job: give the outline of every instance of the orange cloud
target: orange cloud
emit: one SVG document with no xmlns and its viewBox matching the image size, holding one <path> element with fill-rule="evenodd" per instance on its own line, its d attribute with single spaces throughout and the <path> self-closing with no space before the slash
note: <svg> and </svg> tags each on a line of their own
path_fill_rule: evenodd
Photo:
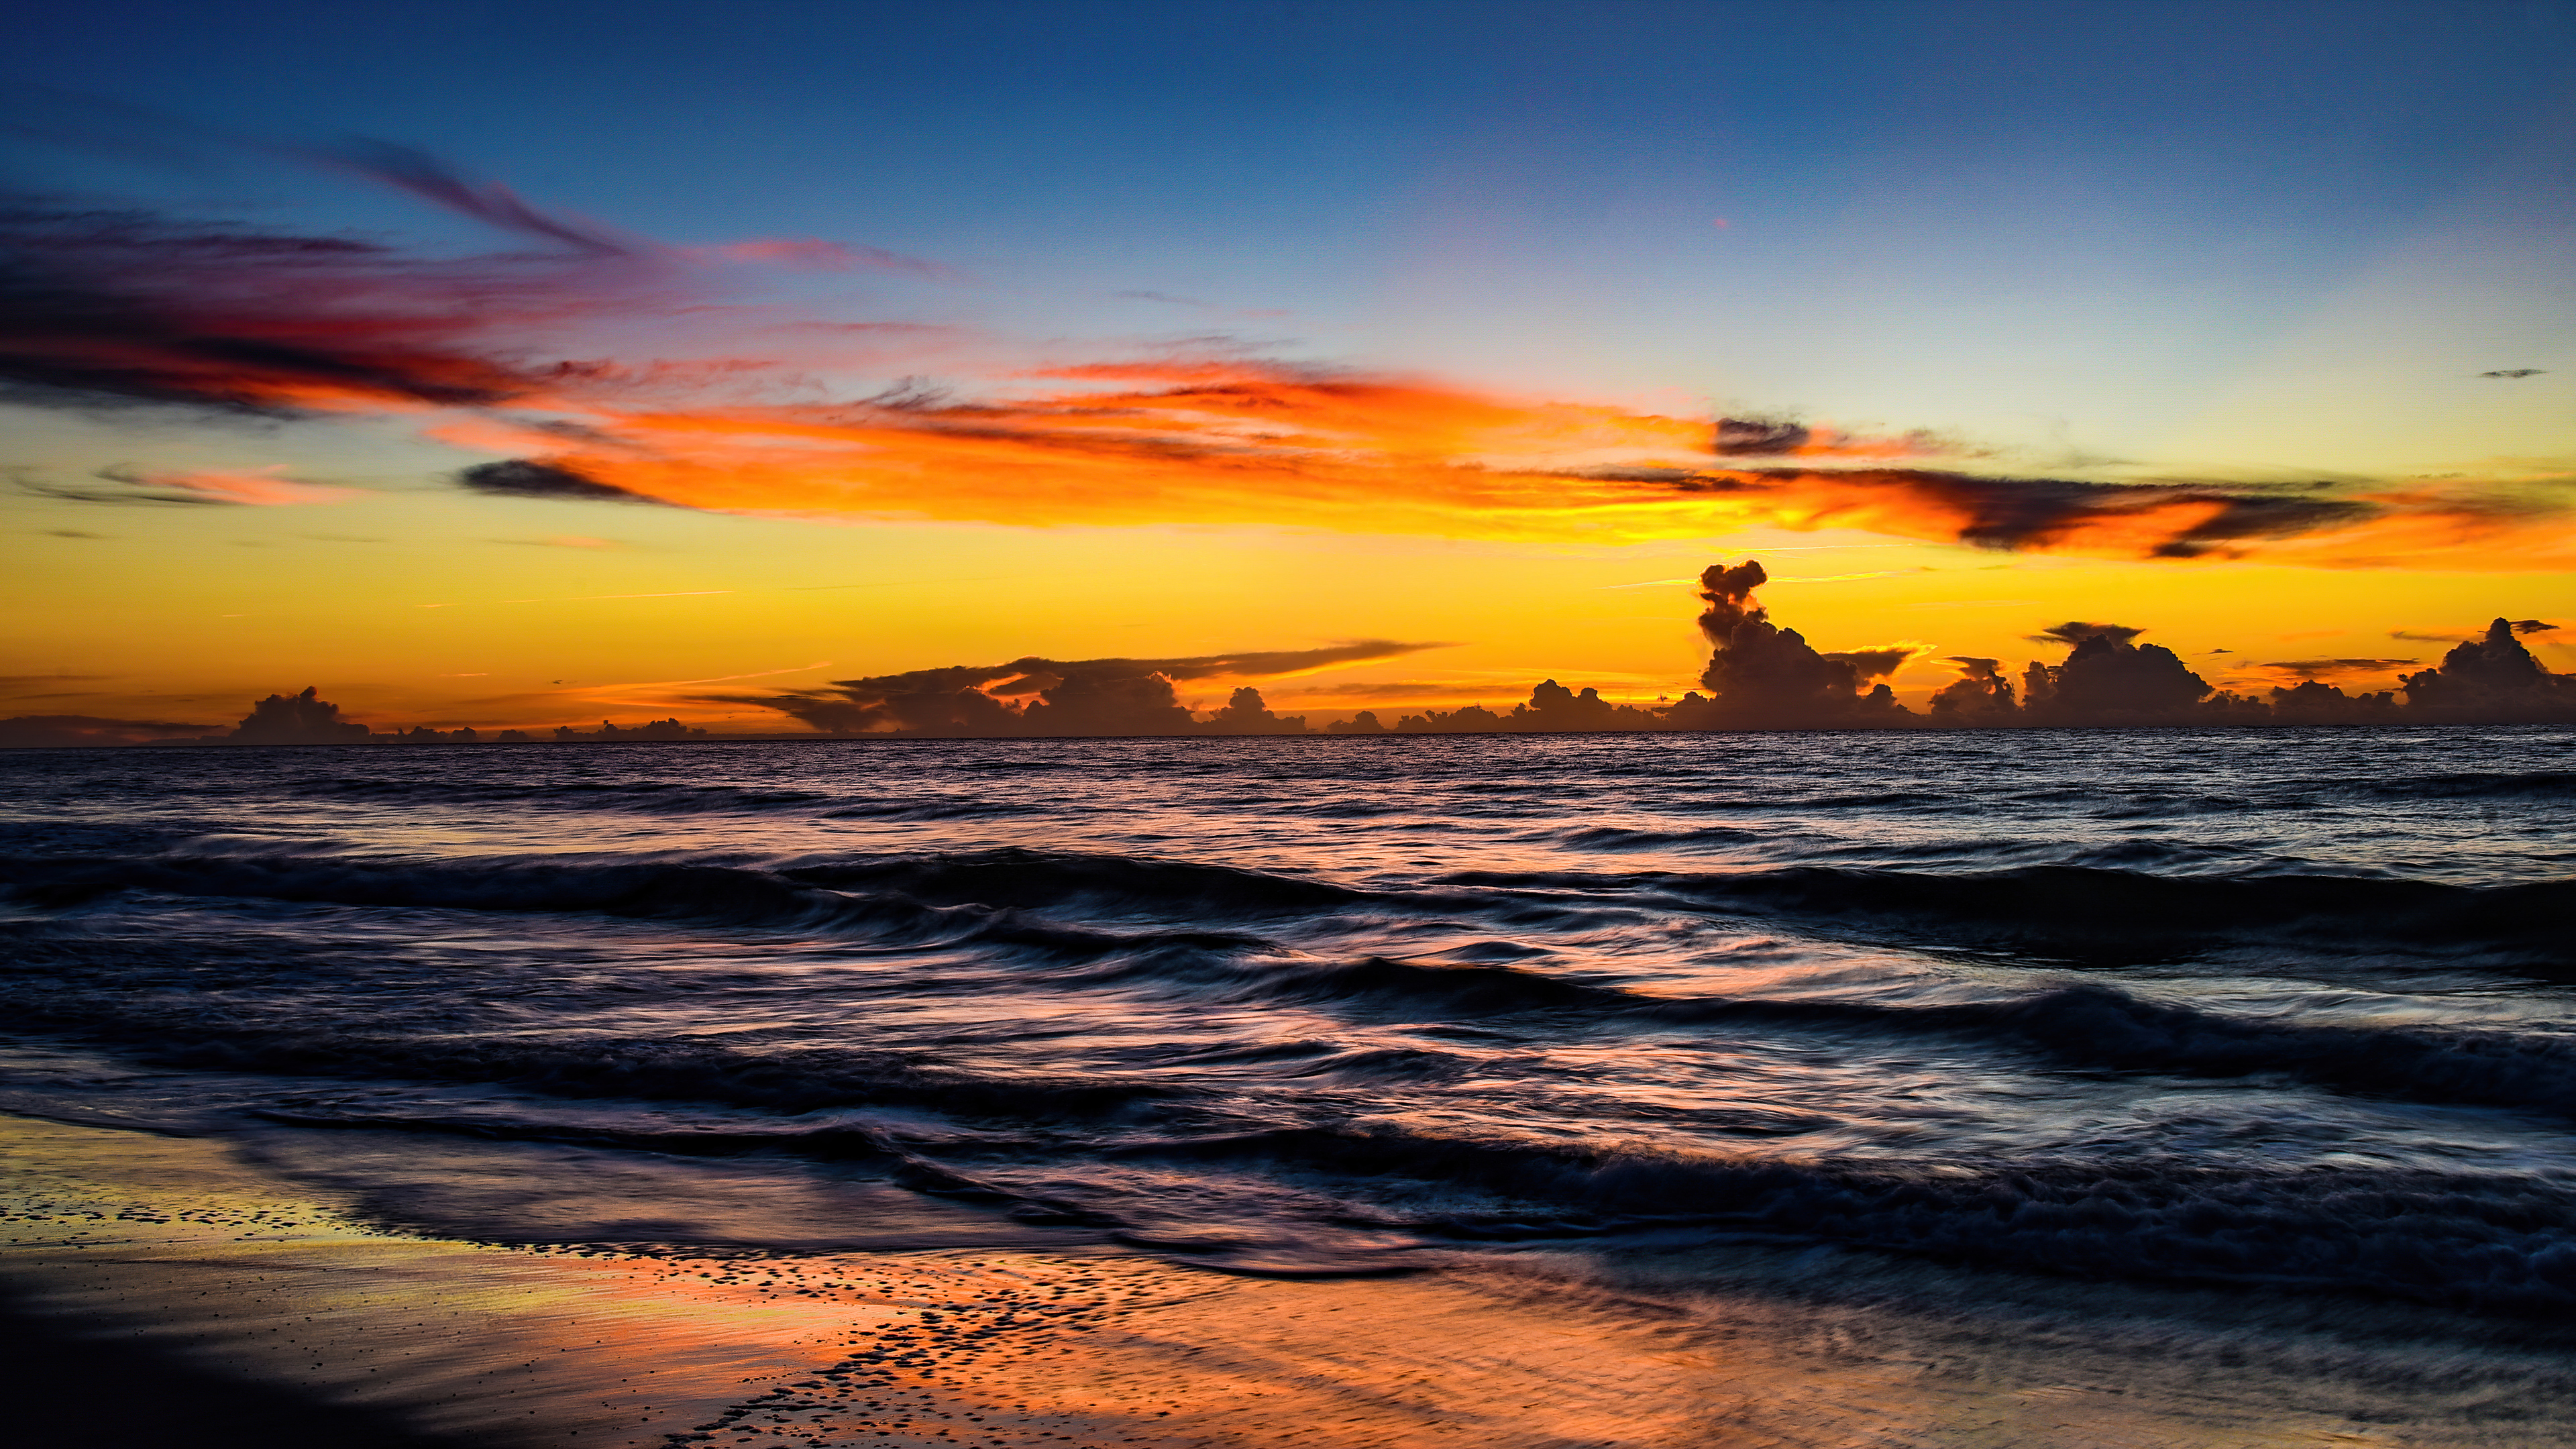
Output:
<svg viewBox="0 0 2576 1449">
<path fill-rule="evenodd" d="M 253 469 L 180 471 L 150 471 L 121 467 L 101 468 L 91 475 L 97 483 L 50 482 L 21 469 L 17 481 L 21 489 L 41 496 L 81 503 L 281 506 L 334 504 L 365 496 L 368 490 L 294 481 L 282 477 L 285 464 Z"/>
<path fill-rule="evenodd" d="M 341 503 L 364 495 L 366 490 L 345 487 L 294 482 L 283 478 L 284 464 L 255 469 L 149 472 L 135 474 L 136 481 L 143 486 L 199 494 L 215 502 L 260 506 L 280 506 Z"/>
<path fill-rule="evenodd" d="M 1800 423 L 1665 415 L 1605 404 L 1505 396 L 1432 379 L 1373 376 L 1224 356 L 1070 360 L 997 372 L 1028 390 L 957 398 L 911 386 L 850 399 L 800 369 L 893 371 L 907 349 L 953 358 L 957 335 L 902 326 L 806 329 L 768 319 L 780 351 L 688 360 L 534 362 L 569 325 L 708 324 L 699 295 L 709 258 L 918 271 L 935 265 L 812 239 L 765 239 L 685 253 L 539 210 L 500 186 L 468 184 L 418 153 L 380 146 L 339 156 L 339 163 L 552 250 L 432 263 L 348 239 L 275 236 L 29 209 L 0 216 L 0 243 L 25 277 L 0 313 L 0 381 L 24 398 L 213 407 L 280 415 L 335 413 L 418 416 L 431 437 L 511 458 L 460 478 L 491 493 L 667 503 L 707 511 L 1028 525 L 1261 524 L 1483 539 L 1622 542 L 1721 534 L 1753 527 L 1868 530 L 1892 537 L 2106 557 L 2249 557 L 2335 566 L 2576 567 L 2568 476 L 2422 480 L 2384 486 L 2091 481 L 1946 471 L 1912 461 L 1959 452 L 1927 434 L 1859 438 Z M 162 501 L 323 502 L 283 479 L 209 473 L 164 489 Z"/>
<path fill-rule="evenodd" d="M 640 498 L 705 510 L 1021 524 L 1259 523 L 1476 538 L 1627 540 L 1705 536 L 1754 526 L 1863 529 L 1897 537 L 2107 557 L 2269 556 L 2318 563 L 2427 562 L 2474 567 L 2563 567 L 2574 560 L 2556 494 L 2494 495 L 2000 477 L 1899 466 L 1729 466 L 1713 454 L 1708 420 L 1637 412 L 1604 405 L 1508 398 L 1422 380 L 1354 377 L 1242 360 L 1067 365 L 1048 370 L 1055 380 L 1104 384 L 980 400 L 619 410 L 607 395 L 574 399 L 579 433 L 487 415 L 439 434 L 459 444 L 528 454 L 562 476 Z"/>
</svg>

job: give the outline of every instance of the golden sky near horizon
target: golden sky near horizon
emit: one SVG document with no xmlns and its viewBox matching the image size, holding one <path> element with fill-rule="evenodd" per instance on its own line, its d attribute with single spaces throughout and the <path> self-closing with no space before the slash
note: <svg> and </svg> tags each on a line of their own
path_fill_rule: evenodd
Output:
<svg viewBox="0 0 2576 1449">
<path fill-rule="evenodd" d="M 1710 561 L 1759 556 L 1775 578 L 1762 594 L 1777 619 L 1828 650 L 1907 643 L 1924 651 L 1894 681 L 1911 702 L 1955 675 L 1942 657 L 2056 658 L 2026 635 L 2073 617 L 2140 625 L 2220 686 L 2263 689 L 2297 676 L 2261 665 L 2329 659 L 2437 660 L 2446 644 L 2391 634 L 2465 634 L 2497 615 L 2575 623 L 2576 589 L 2564 573 L 2286 566 L 2217 560 L 2114 560 L 2002 553 L 1845 530 L 1770 530 L 1619 545 L 1440 539 L 1235 525 L 1046 528 L 723 516 L 636 505 L 482 498 L 414 485 L 273 506 L 99 505 L 28 499 L 14 505 L 18 586 L 44 606 L 15 613 L 5 711 L 229 724 L 256 695 L 316 684 L 352 716 L 380 726 L 536 726 L 678 716 L 720 730 L 796 730 L 782 715 L 701 697 L 1009 657 L 1161 657 L 1387 638 L 1448 647 L 1296 678 L 1255 681 L 1276 709 L 1320 715 L 1407 706 L 1508 705 L 1542 677 L 1641 701 L 1689 689 L 1705 659 L 1690 579 Z M 2576 668 L 2569 632 L 2529 640 L 2552 668 Z M 1221 679 L 1186 686 L 1184 701 L 1212 707 L 1231 686 Z M 2390 674 L 2333 674 L 2346 688 L 2385 687 Z"/>
</svg>

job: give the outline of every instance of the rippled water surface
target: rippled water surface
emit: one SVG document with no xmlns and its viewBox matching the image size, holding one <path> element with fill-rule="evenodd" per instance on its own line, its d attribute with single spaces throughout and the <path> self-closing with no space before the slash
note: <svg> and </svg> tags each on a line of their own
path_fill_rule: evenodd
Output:
<svg viewBox="0 0 2576 1449">
<path fill-rule="evenodd" d="M 2506 729 L 1547 736 L 5 752 L 1 1108 L 239 1133 L 283 1167 L 355 1187 L 386 1219 L 486 1238 L 811 1243 L 1112 1240 L 1247 1272 L 1375 1272 L 1439 1251 L 1810 1242 L 2061 1274 L 2355 1290 L 2499 1312 L 2576 1309 L 2575 732 Z"/>
</svg>

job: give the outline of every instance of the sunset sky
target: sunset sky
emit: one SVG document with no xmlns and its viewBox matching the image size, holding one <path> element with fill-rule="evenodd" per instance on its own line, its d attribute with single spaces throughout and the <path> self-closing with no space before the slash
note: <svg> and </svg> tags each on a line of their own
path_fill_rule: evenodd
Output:
<svg viewBox="0 0 2576 1449">
<path fill-rule="evenodd" d="M 149 4 L 104 0 L 20 18 L 0 118 L 9 290 L 0 293 L 0 531 L 10 560 L 3 713 L 230 723 L 253 696 L 310 685 L 374 725 L 541 725 L 674 714 L 725 731 L 797 727 L 723 695 L 1016 657 L 1181 656 L 1383 640 L 1443 646 L 1260 682 L 1274 707 L 1314 713 L 1518 699 L 1542 676 L 1642 701 L 1688 689 L 1705 659 L 1690 581 L 1713 560 L 1761 557 L 1772 615 L 1824 648 L 1919 647 L 1894 683 L 1909 702 L 1956 676 L 1943 656 L 2041 657 L 2027 637 L 2062 619 L 2116 619 L 2240 690 L 2318 676 L 2373 689 L 2496 616 L 2576 621 L 2576 3 L 1299 3 Z M 1804 425 L 1761 446 L 1716 447 L 1724 417 Z M 2529 640 L 2551 669 L 2576 670 L 2575 627 Z"/>
</svg>

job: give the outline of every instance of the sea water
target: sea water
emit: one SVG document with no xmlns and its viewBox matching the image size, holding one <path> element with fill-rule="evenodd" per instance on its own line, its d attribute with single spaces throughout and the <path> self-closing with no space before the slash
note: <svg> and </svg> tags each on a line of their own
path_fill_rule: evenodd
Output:
<svg viewBox="0 0 2576 1449">
<path fill-rule="evenodd" d="M 0 1110 L 232 1136 L 282 1170 L 334 1184 L 392 1227 L 488 1240 L 779 1247 L 1093 1243 L 1236 1272 L 1333 1276 L 1538 1253 L 1616 1259 L 1813 1249 L 1980 1274 L 2403 1301 L 2505 1319 L 2576 1311 L 2576 730 L 2508 727 L 403 746 L 0 752 Z"/>
</svg>

